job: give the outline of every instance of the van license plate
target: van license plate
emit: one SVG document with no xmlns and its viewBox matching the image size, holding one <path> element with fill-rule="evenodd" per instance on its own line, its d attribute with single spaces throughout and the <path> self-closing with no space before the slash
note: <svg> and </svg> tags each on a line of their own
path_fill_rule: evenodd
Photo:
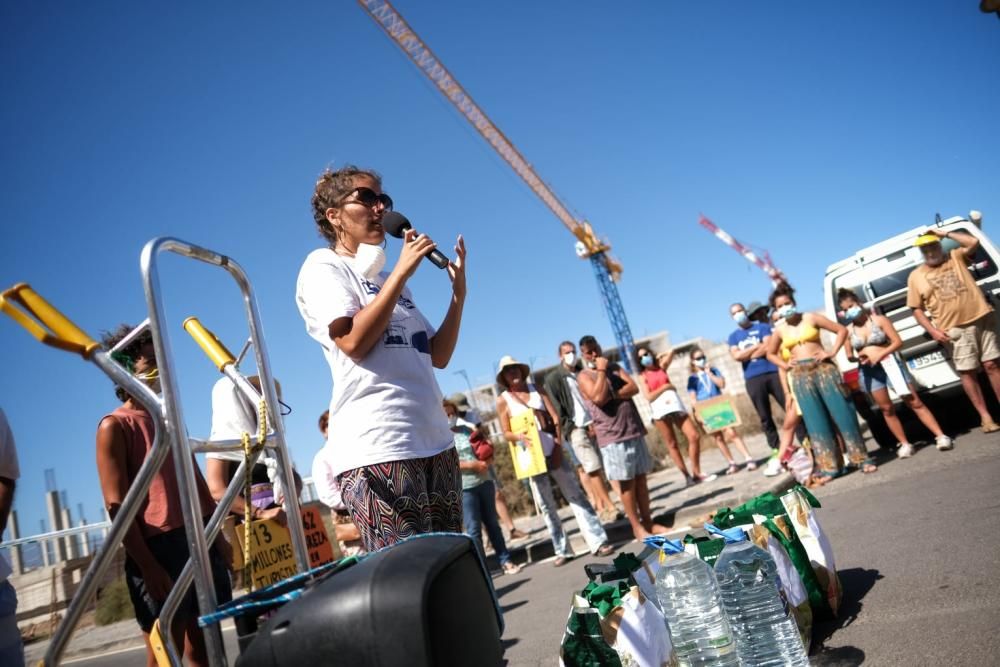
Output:
<svg viewBox="0 0 1000 667">
<path fill-rule="evenodd" d="M 908 368 L 916 370 L 945 361 L 944 353 L 940 351 L 935 351 L 933 352 L 909 359 L 907 362 Z"/>
</svg>

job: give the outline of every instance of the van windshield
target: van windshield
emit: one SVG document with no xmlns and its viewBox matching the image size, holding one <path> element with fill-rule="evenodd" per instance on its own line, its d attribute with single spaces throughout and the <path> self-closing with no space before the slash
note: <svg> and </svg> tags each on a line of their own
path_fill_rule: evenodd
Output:
<svg viewBox="0 0 1000 667">
<path fill-rule="evenodd" d="M 918 264 L 914 264 L 884 275 L 868 275 L 870 294 L 864 290 L 864 271 L 860 267 L 832 280 L 833 302 L 839 311 L 836 294 L 839 288 L 847 287 L 856 293 L 863 301 L 867 301 L 872 297 L 876 298 L 895 293 L 906 289 L 909 275 Z M 978 281 L 998 273 L 996 261 L 985 251 L 980 248 L 973 256 L 970 270 L 974 278 Z M 959 245 L 951 239 L 944 239 L 941 245 L 948 254 Z M 879 258 L 865 264 L 872 264 L 883 259 Z M 969 233 L 964 229 L 957 229 L 953 231 Z"/>
</svg>

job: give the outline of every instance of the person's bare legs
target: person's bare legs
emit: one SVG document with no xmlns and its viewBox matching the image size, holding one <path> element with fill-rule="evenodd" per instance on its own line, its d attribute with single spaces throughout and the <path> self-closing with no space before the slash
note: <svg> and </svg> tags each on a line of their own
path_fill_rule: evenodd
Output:
<svg viewBox="0 0 1000 667">
<path fill-rule="evenodd" d="M 602 508 L 598 506 L 597 499 L 594 495 L 593 492 L 589 477 L 584 470 L 582 466 L 576 466 L 576 470 L 580 485 L 584 492 L 592 508 L 599 513 L 601 512 Z"/>
<path fill-rule="evenodd" d="M 147 650 L 147 661 L 146 663 L 147 667 L 158 667 L 155 655 L 150 638 L 150 634 L 144 632 L 143 635 L 144 642 Z"/>
<path fill-rule="evenodd" d="M 655 419 L 654 422 L 659 433 L 666 446 L 669 455 L 676 468 L 684 475 L 686 479 L 690 477 L 688 470 L 683 457 L 679 450 L 677 439 L 671 424 L 664 419 Z"/>
<path fill-rule="evenodd" d="M 992 360 L 984 361 L 982 365 L 998 402 L 1000 402 L 1000 360 L 994 359 Z"/>
<path fill-rule="evenodd" d="M 906 435 L 888 392 L 888 390 L 883 388 L 871 392 L 871 396 L 882 414 L 888 428 L 895 438 L 898 443 L 908 443 Z"/>
<path fill-rule="evenodd" d="M 744 441 L 734 428 L 727 428 L 724 434 L 724 437 L 729 438 L 730 442 L 735 445 L 736 449 L 743 455 L 745 460 L 749 461 L 753 460 Z"/>
<path fill-rule="evenodd" d="M 204 635 L 195 618 L 191 618 L 186 622 L 178 620 L 174 623 L 175 627 L 174 635 L 176 647 L 183 645 L 185 657 L 188 665 L 192 667 L 209 667 L 209 663 Z"/>
<path fill-rule="evenodd" d="M 801 421 L 801 417 L 793 410 L 789 410 L 786 414 L 781 429 L 781 436 L 779 444 L 779 461 L 787 461 L 787 454 L 791 449 L 794 443 L 796 429 Z"/>
<path fill-rule="evenodd" d="M 943 431 L 937 421 L 935 416 L 928 406 L 922 402 L 914 387 L 910 385 L 911 394 L 903 398 L 904 402 L 914 413 L 925 427 L 927 427 L 935 437 L 940 437 L 944 435 Z"/>
<path fill-rule="evenodd" d="M 712 434 L 712 437 L 718 448 L 723 454 L 726 460 L 729 464 L 731 466 L 735 465 L 731 452 L 725 440 L 725 438 L 722 432 L 717 432 Z"/>
<path fill-rule="evenodd" d="M 662 525 L 653 522 L 651 514 L 651 505 L 646 474 L 636 475 L 634 481 L 636 498 L 640 520 L 644 528 L 652 534 L 661 534 L 669 532 L 668 528 Z"/>
<path fill-rule="evenodd" d="M 993 419 L 987 408 L 984 397 L 978 382 L 977 371 L 959 371 L 960 380 L 967 396 L 974 408 L 980 415 L 981 423 L 991 423 Z M 996 366 L 995 362 L 991 362 L 993 366 Z"/>
<path fill-rule="evenodd" d="M 604 509 L 617 512 L 618 511 L 608 492 L 602 470 L 599 469 L 587 474 L 590 486 L 599 506 L 594 507 L 600 513 Z"/>
<path fill-rule="evenodd" d="M 635 539 L 640 541 L 652 535 L 643 525 L 637 509 L 636 492 L 634 479 L 622 480 L 612 482 L 622 501 L 624 512 L 630 524 Z"/>
<path fill-rule="evenodd" d="M 496 484 L 495 501 L 495 505 L 499 520 L 502 526 L 506 528 L 509 533 L 515 530 L 514 524 L 509 512 L 503 492 L 498 484 Z"/>
<path fill-rule="evenodd" d="M 691 417 L 687 414 L 680 416 L 680 425 L 682 432 L 688 441 L 688 456 L 690 463 L 691 476 L 697 478 L 702 477 L 700 462 L 700 434 Z"/>
</svg>

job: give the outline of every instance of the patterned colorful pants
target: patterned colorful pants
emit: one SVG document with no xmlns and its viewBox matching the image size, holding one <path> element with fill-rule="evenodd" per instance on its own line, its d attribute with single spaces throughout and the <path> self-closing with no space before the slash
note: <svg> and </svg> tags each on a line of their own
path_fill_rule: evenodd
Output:
<svg viewBox="0 0 1000 667">
<path fill-rule="evenodd" d="M 790 387 L 798 403 L 810 440 L 815 461 L 821 475 L 836 476 L 842 473 L 842 459 L 840 455 L 834 427 L 839 431 L 844 442 L 848 459 L 852 465 L 860 466 L 871 461 L 862 438 L 853 406 L 845 396 L 839 371 L 833 363 L 795 362 L 787 375 Z"/>
<path fill-rule="evenodd" d="M 358 528 L 366 550 L 372 552 L 413 535 L 432 532 L 462 532 L 462 495 L 457 451 L 452 446 L 443 452 L 431 457 L 381 463 L 346 471 L 338 477 L 343 499 L 354 523 Z"/>
</svg>

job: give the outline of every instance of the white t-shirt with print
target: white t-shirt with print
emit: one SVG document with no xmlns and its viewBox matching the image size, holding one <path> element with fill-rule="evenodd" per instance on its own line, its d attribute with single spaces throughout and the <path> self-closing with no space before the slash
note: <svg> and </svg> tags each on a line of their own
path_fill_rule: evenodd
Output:
<svg viewBox="0 0 1000 667">
<path fill-rule="evenodd" d="M 394 308 L 387 328 L 362 362 L 356 362 L 338 348 L 329 335 L 329 325 L 336 319 L 353 316 L 374 300 L 389 273 L 383 272 L 370 281 L 354 270 L 351 259 L 337 256 L 329 247 L 311 252 L 301 267 L 297 281 L 296 302 L 310 336 L 320 344 L 331 371 L 333 390 L 330 406 L 329 442 L 331 468 L 336 475 L 352 469 L 384 462 L 430 457 L 453 447 L 453 438 L 442 405 L 443 398 L 435 378 L 430 353 L 430 341 L 436 332 L 416 307 L 408 289 L 404 289 Z"/>
</svg>

